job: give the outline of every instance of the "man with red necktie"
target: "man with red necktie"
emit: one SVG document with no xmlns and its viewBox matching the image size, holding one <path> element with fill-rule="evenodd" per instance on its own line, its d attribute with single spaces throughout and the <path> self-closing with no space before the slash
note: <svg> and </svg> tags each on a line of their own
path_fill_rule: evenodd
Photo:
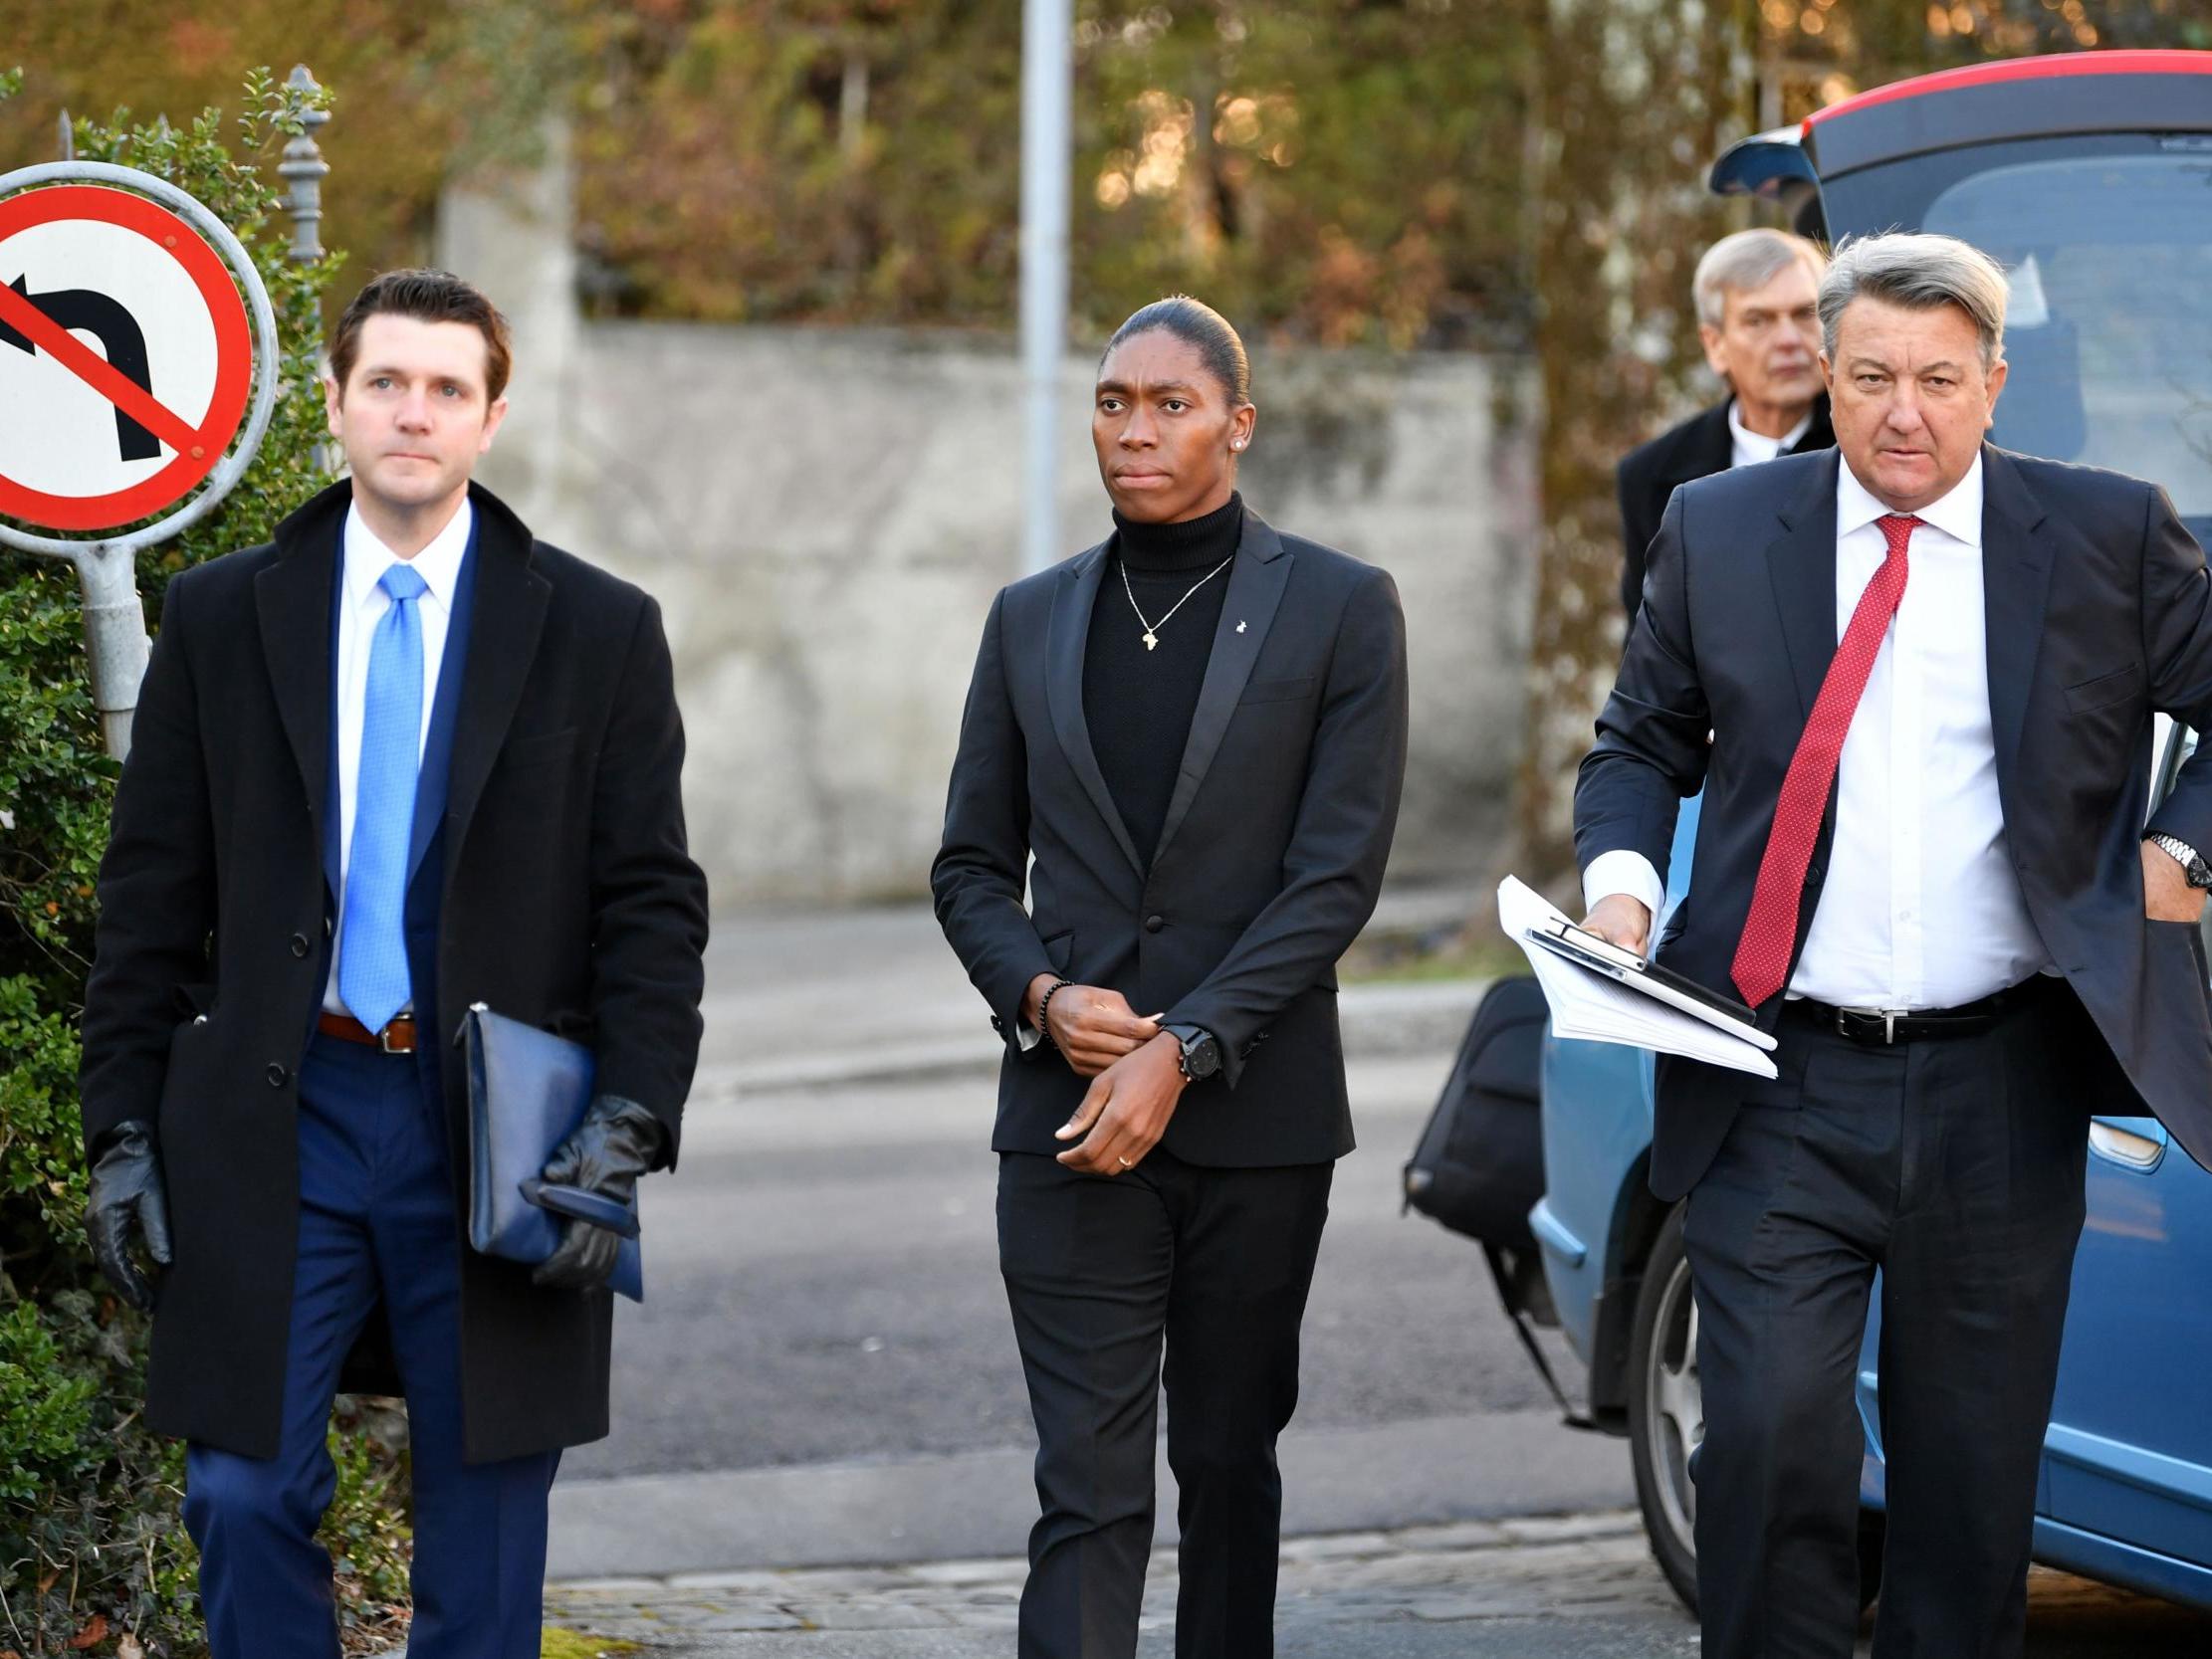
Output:
<svg viewBox="0 0 2212 1659">
<path fill-rule="evenodd" d="M 1774 1082 L 1671 1057 L 1659 1060 L 1651 1185 L 1663 1201 L 1688 1196 L 1683 1228 L 1695 1284 L 1706 1438 L 1694 1464 L 1704 1659 L 1848 1659 L 1858 1618 L 1856 1363 L 1877 1269 L 1881 1273 L 1880 1410 L 1888 1518 L 1875 1655 L 1996 1659 L 2021 1652 L 2039 1453 L 2055 1385 L 2093 1111 L 2154 1111 L 2199 1162 L 2212 1162 L 2212 1019 L 2198 920 L 2212 865 L 2212 751 L 2199 751 L 2147 824 L 2153 712 L 2212 726 L 2212 591 L 2203 556 L 2157 487 L 2116 474 L 2014 456 L 1982 441 L 2003 383 L 2004 275 L 1991 259 L 1952 238 L 1891 233 L 1844 245 L 1822 285 L 1819 311 L 1839 450 L 1716 475 L 1677 491 L 1652 546 L 1647 595 L 1575 795 L 1577 847 L 1593 931 L 1642 950 L 1660 903 L 1678 799 L 1704 789 L 1691 882 L 1658 945 L 1665 964 L 1747 1001 L 1778 1041 Z"/>
</svg>

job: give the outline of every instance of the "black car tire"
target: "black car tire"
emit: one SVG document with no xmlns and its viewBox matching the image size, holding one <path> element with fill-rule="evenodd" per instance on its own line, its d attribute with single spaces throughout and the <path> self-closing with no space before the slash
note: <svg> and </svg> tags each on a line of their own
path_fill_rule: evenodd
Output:
<svg viewBox="0 0 2212 1659">
<path fill-rule="evenodd" d="M 1702 1438 L 1702 1412 L 1695 1357 L 1695 1312 L 1682 1236 L 1683 1206 L 1678 1204 L 1666 1215 L 1647 1260 L 1632 1319 L 1629 1348 L 1628 1406 L 1632 1466 L 1640 1511 L 1655 1559 L 1684 1605 L 1694 1614 L 1697 1604 L 1694 1489 L 1687 1472 L 1687 1458 Z"/>
<path fill-rule="evenodd" d="M 1697 1611 L 1694 1485 L 1688 1478 L 1687 1460 L 1704 1433 L 1695 1354 L 1696 1317 L 1682 1232 L 1684 1208 L 1678 1203 L 1664 1219 L 1646 1264 L 1633 1317 L 1629 1357 L 1629 1419 L 1632 1465 L 1640 1511 L 1654 1558 L 1687 1610 Z M 1872 1605 L 1880 1587 L 1885 1519 L 1880 1511 L 1862 1510 L 1859 1533 L 1861 1610 Z"/>
</svg>

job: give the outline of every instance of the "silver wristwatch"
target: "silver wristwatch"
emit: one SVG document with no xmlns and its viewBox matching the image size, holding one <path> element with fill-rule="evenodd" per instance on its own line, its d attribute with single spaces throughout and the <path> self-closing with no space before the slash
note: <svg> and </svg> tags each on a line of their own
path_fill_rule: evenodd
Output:
<svg viewBox="0 0 2212 1659">
<path fill-rule="evenodd" d="M 2192 846 L 2176 837 L 2155 832 L 2145 838 L 2184 867 L 2186 883 L 2191 887 L 2199 890 L 2212 889 L 2212 867 Z"/>
</svg>

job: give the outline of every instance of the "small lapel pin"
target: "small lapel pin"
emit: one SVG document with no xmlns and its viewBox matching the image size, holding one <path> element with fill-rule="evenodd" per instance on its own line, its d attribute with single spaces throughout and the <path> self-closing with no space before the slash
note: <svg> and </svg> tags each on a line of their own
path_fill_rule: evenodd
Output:
<svg viewBox="0 0 2212 1659">
<path fill-rule="evenodd" d="M 1240 634 L 1245 633 L 1247 625 L 1245 621 L 1241 620 L 1236 625 L 1236 632 Z"/>
</svg>

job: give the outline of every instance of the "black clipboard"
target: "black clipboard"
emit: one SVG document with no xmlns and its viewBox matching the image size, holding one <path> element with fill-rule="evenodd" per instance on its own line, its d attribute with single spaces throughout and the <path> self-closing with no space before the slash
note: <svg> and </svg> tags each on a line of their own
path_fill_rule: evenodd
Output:
<svg viewBox="0 0 2212 1659">
<path fill-rule="evenodd" d="M 1714 992 L 1683 975 L 1650 961 L 1563 920 L 1528 930 L 1530 940 L 1575 964 L 1641 990 L 1657 1000 L 1770 1052 L 1776 1046 L 1774 1038 L 1757 1027 L 1755 1013 L 1749 1006 Z"/>
</svg>

